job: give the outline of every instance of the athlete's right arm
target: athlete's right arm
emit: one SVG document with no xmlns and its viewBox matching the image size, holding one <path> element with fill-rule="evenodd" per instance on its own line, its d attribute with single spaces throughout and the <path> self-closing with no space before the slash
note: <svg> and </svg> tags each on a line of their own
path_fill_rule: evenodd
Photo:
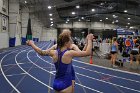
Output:
<svg viewBox="0 0 140 93">
<path fill-rule="evenodd" d="M 27 43 L 27 45 L 31 46 L 37 53 L 43 56 L 48 55 L 52 56 L 52 52 L 51 54 L 52 51 L 50 50 L 51 49 L 43 50 L 36 46 L 32 40 L 29 40 L 25 43 Z"/>
<path fill-rule="evenodd" d="M 76 51 L 72 50 L 70 51 L 70 55 L 73 57 L 78 57 L 89 56 L 91 54 L 92 48 L 92 41 L 94 37 L 93 34 L 89 34 L 87 38 L 88 40 L 87 47 L 85 51 Z"/>
</svg>

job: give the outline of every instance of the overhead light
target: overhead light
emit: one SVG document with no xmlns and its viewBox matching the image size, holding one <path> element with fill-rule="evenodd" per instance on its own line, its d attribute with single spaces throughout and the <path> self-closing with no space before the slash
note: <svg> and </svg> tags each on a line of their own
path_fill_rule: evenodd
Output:
<svg viewBox="0 0 140 93">
<path fill-rule="evenodd" d="M 76 7 L 77 9 L 81 7 L 79 6 L 78 4 Z"/>
<path fill-rule="evenodd" d="M 68 18 L 67 21 L 70 21 Z"/>
<path fill-rule="evenodd" d="M 130 25 L 130 23 L 126 23 L 129 25 Z"/>
<path fill-rule="evenodd" d="M 96 10 L 94 9 L 90 10 L 93 12 Z"/>
<path fill-rule="evenodd" d="M 84 17 L 81 17 L 81 19 L 84 19 Z"/>
<path fill-rule="evenodd" d="M 125 13 L 129 11 L 125 10 L 124 10 Z"/>
<path fill-rule="evenodd" d="M 102 20 L 99 21 L 102 22 Z"/>
<path fill-rule="evenodd" d="M 50 18 L 50 20 L 53 20 L 53 18 Z"/>
<path fill-rule="evenodd" d="M 27 3 L 27 1 L 24 2 Z"/>
<path fill-rule="evenodd" d="M 49 14 L 49 16 L 52 16 L 52 14 Z"/>
<path fill-rule="evenodd" d="M 131 18 L 128 18 L 129 21 Z"/>
<path fill-rule="evenodd" d="M 48 9 L 51 9 L 53 7 L 49 6 L 48 5 Z"/>
<path fill-rule="evenodd" d="M 133 29 L 135 27 L 130 27 L 130 29 Z"/>
<path fill-rule="evenodd" d="M 49 25 L 52 26 L 53 26 L 53 24 Z"/>
<path fill-rule="evenodd" d="M 113 17 L 115 16 L 114 14 Z"/>
<path fill-rule="evenodd" d="M 119 16 L 113 15 L 113 18 L 117 18 Z"/>
<path fill-rule="evenodd" d="M 116 21 L 116 23 L 120 21 L 116 20 L 115 23 Z"/>
<path fill-rule="evenodd" d="M 114 21 L 111 23 L 114 24 Z"/>
<path fill-rule="evenodd" d="M 77 13 L 73 12 L 71 13 L 74 15 Z"/>
<path fill-rule="evenodd" d="M 108 19 L 107 17 L 106 19 Z"/>
<path fill-rule="evenodd" d="M 66 23 L 68 23 L 67 20 Z"/>
<path fill-rule="evenodd" d="M 100 3 L 100 5 L 104 5 L 104 3 Z"/>
<path fill-rule="evenodd" d="M 52 24 L 54 23 L 52 22 L 51 22 Z"/>
<path fill-rule="evenodd" d="M 77 21 L 82 21 L 80 19 Z"/>
</svg>

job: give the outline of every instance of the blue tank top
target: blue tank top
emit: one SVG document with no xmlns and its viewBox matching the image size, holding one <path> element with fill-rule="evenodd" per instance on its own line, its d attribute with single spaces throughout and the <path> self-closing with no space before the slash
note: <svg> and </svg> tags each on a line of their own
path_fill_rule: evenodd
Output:
<svg viewBox="0 0 140 93">
<path fill-rule="evenodd" d="M 61 52 L 60 49 L 57 49 L 58 55 L 58 61 L 54 63 L 55 65 L 56 70 L 56 74 L 55 78 L 65 78 L 63 77 L 67 78 L 65 77 L 69 78 L 67 77 L 71 78 L 71 72 L 72 74 L 71 70 L 72 71 L 71 69 L 72 63 L 66 64 L 62 62 L 62 57 L 67 50 L 67 49 Z"/>
<path fill-rule="evenodd" d="M 117 51 L 117 46 L 114 44 L 112 44 L 111 49 L 111 51 Z"/>
<path fill-rule="evenodd" d="M 55 64 L 56 72 L 55 79 L 54 80 L 53 87 L 56 91 L 60 91 L 63 90 L 72 85 L 72 78 L 73 80 L 72 76 L 73 78 L 72 70 L 73 72 L 72 67 L 72 63 L 66 64 L 62 62 L 62 58 L 64 54 L 67 50 L 65 50 L 61 52 L 60 49 L 57 49 L 58 54 L 58 58 L 57 62 L 53 63 Z"/>
</svg>

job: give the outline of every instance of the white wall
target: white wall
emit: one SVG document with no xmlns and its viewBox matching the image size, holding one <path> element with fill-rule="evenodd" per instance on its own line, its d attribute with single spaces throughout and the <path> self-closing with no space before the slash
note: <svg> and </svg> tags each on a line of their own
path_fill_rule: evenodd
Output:
<svg viewBox="0 0 140 93">
<path fill-rule="evenodd" d="M 7 41 L 9 41 L 9 37 L 8 33 L 0 33 L 0 49 L 3 48 L 7 48 L 9 46 L 9 42 Z"/>
<path fill-rule="evenodd" d="M 20 10 L 19 0 L 9 0 L 9 27 L 10 37 L 12 38 L 16 37 L 15 46 L 20 45 L 21 45 L 21 19 L 20 15 L 21 17 Z"/>
<path fill-rule="evenodd" d="M 9 40 L 8 27 L 8 0 L 4 0 L 4 3 L 3 0 L 0 0 L 0 49 L 3 48 L 7 48 L 9 45 Z M 6 30 L 4 29 L 3 28 L 4 25 L 6 28 Z M 5 10 L 4 12 L 2 9 L 3 7 Z"/>
<path fill-rule="evenodd" d="M 22 22 L 21 20 L 22 24 L 21 32 L 22 36 L 21 34 L 22 37 L 26 37 L 27 29 L 27 27 L 29 15 L 28 11 L 29 13 L 29 9 L 24 7 L 22 7 L 21 14 L 21 18 Z"/>
<path fill-rule="evenodd" d="M 116 28 L 116 26 L 112 24 L 105 24 L 101 22 L 73 22 L 73 25 L 72 23 L 64 24 L 58 24 L 57 27 L 60 28 L 83 28 L 96 29 L 112 29 Z"/>
<path fill-rule="evenodd" d="M 56 39 L 57 41 L 57 29 L 51 28 L 47 28 L 43 27 L 42 36 L 41 37 L 41 41 L 47 41 Z"/>
</svg>

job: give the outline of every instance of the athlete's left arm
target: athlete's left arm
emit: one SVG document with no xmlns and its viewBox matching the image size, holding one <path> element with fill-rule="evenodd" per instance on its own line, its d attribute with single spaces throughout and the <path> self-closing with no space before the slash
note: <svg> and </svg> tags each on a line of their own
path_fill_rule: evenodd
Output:
<svg viewBox="0 0 140 93">
<path fill-rule="evenodd" d="M 77 45 L 73 44 L 72 44 L 70 48 L 72 50 L 77 51 L 81 51 Z"/>
</svg>

